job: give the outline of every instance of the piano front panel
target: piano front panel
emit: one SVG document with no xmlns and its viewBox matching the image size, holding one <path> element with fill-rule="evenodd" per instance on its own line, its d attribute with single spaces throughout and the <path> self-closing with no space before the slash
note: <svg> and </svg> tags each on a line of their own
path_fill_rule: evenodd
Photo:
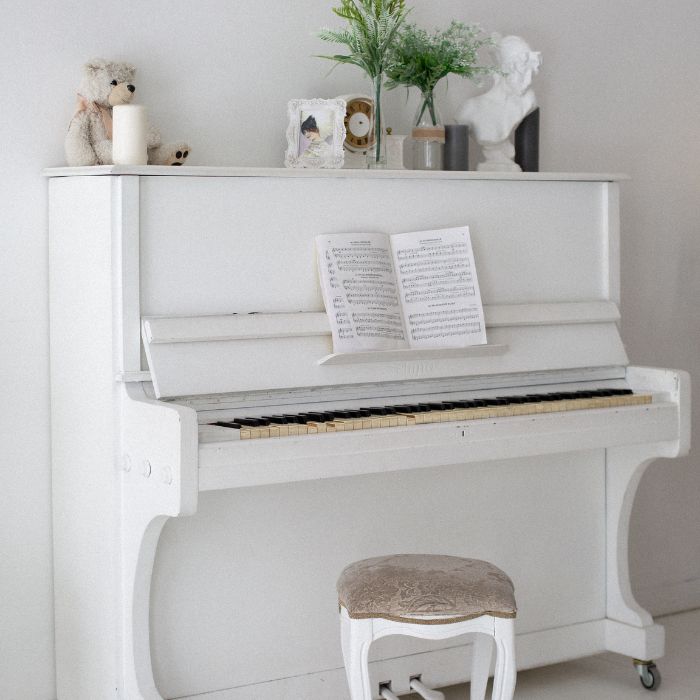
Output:
<svg viewBox="0 0 700 700">
<path fill-rule="evenodd" d="M 140 299 L 142 317 L 200 317 L 255 313 L 268 317 L 286 312 L 290 318 L 279 337 L 240 337 L 219 342 L 195 334 L 192 342 L 148 344 L 148 361 L 158 396 L 178 396 L 291 387 L 335 386 L 369 382 L 621 365 L 628 363 L 615 321 L 618 313 L 598 318 L 598 306 L 616 301 L 616 290 L 611 288 L 610 215 L 608 208 L 615 183 L 583 181 L 470 180 L 430 177 L 425 179 L 325 177 L 321 174 L 307 177 L 148 177 L 140 179 Z M 316 362 L 333 351 L 329 333 L 307 335 L 304 314 L 323 312 L 314 253 L 314 235 L 336 231 L 383 231 L 388 233 L 460 225 L 470 225 L 484 304 L 509 322 L 487 330 L 489 344 L 505 346 L 502 352 L 476 357 L 389 362 L 320 366 Z M 591 314 L 550 322 L 540 308 L 565 307 L 590 304 Z"/>
<path fill-rule="evenodd" d="M 336 577 L 348 562 L 389 552 L 432 552 L 485 558 L 504 568 L 514 579 L 519 605 L 518 634 L 600 619 L 605 616 L 604 451 L 599 450 L 411 470 L 349 478 L 337 478 L 202 494 L 196 516 L 169 521 L 163 533 L 155 565 L 151 620 L 156 682 L 165 698 L 255 683 L 342 667 L 335 592 Z M 372 647 L 371 660 L 450 646 L 391 638 Z M 436 673 L 434 664 L 414 657 L 416 672 Z M 342 696 L 324 694 L 321 687 L 302 696 L 271 696 L 328 699 Z M 260 686 L 245 697 L 264 697 L 264 686 Z M 462 648 L 459 655 L 466 668 L 467 652 Z"/>
<path fill-rule="evenodd" d="M 145 316 L 164 316 L 266 312 L 323 311 L 315 267 L 314 236 L 321 233 L 375 231 L 390 233 L 466 225 L 470 227 L 483 299 L 485 304 L 513 304 L 601 300 L 608 299 L 608 190 L 617 184 L 573 181 L 493 181 L 441 179 L 432 173 L 424 179 L 301 177 L 145 177 L 140 179 L 141 279 L 141 313 Z"/>
</svg>

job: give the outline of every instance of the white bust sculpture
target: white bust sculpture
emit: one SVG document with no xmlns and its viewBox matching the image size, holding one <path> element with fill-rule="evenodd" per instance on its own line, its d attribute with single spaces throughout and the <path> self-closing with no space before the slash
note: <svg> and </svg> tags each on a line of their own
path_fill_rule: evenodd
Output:
<svg viewBox="0 0 700 700">
<path fill-rule="evenodd" d="M 521 120 L 537 107 L 535 94 L 530 85 L 541 64 L 541 54 L 532 50 L 522 38 L 515 36 L 507 36 L 497 41 L 496 47 L 500 73 L 494 75 L 494 84 L 487 92 L 467 100 L 456 117 L 459 123 L 468 125 L 476 141 L 482 148 L 484 159 L 478 166 L 478 170 L 503 171 L 520 171 L 520 167 L 513 161 L 515 150 L 509 138 Z"/>
</svg>

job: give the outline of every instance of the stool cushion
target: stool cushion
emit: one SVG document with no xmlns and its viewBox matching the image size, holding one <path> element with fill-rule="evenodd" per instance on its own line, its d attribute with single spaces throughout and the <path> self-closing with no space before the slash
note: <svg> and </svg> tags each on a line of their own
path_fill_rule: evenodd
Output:
<svg viewBox="0 0 700 700">
<path fill-rule="evenodd" d="M 345 608 L 351 618 L 381 618 L 395 621 L 425 624 L 444 624 L 458 622 L 486 615 L 511 619 L 517 615 L 513 583 L 503 571 L 486 561 L 451 556 L 418 554 L 398 554 L 367 559 L 353 563 L 343 570 L 337 584 L 340 605 Z M 440 615 L 440 619 L 428 619 L 432 617 Z"/>
</svg>

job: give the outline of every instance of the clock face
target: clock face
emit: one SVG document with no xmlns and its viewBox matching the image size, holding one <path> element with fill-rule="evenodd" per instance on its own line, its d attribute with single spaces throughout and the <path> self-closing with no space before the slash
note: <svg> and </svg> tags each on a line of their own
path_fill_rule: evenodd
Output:
<svg viewBox="0 0 700 700">
<path fill-rule="evenodd" d="M 365 151 L 373 145 L 374 141 L 374 135 L 372 132 L 372 120 L 373 102 L 371 98 L 367 97 L 352 97 L 346 100 L 346 114 L 345 118 L 346 136 L 345 145 L 348 150 L 353 151 Z"/>
</svg>

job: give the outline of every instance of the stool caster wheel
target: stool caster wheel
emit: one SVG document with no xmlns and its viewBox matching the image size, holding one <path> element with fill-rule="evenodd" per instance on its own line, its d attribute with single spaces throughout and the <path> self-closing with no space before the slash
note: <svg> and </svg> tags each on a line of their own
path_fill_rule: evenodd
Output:
<svg viewBox="0 0 700 700">
<path fill-rule="evenodd" d="M 634 660 L 634 664 L 640 677 L 640 682 L 645 689 L 652 691 L 656 691 L 661 683 L 661 675 L 656 665 L 652 660 L 648 661 Z"/>
</svg>

